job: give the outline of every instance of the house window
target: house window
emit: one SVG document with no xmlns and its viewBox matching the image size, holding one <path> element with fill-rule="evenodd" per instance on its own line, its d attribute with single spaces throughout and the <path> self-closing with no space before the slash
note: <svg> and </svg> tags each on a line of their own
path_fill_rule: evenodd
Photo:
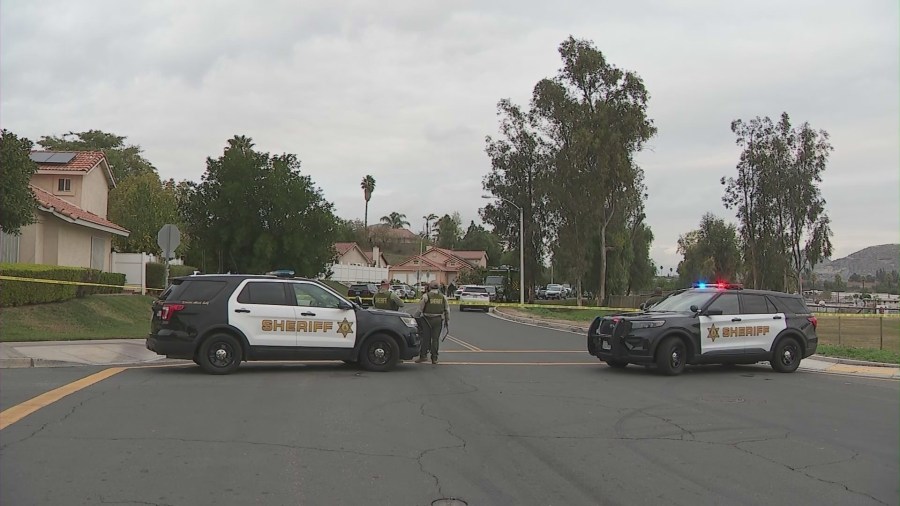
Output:
<svg viewBox="0 0 900 506">
<path fill-rule="evenodd" d="M 91 269 L 104 270 L 106 253 L 106 242 L 104 238 L 98 237 L 91 237 Z"/>
<path fill-rule="evenodd" d="M 71 178 L 58 178 L 58 192 L 71 192 Z"/>
<path fill-rule="evenodd" d="M 19 250 L 20 236 L 9 234 L 0 230 L 0 262 L 7 262 L 14 263 L 19 261 Z"/>
</svg>

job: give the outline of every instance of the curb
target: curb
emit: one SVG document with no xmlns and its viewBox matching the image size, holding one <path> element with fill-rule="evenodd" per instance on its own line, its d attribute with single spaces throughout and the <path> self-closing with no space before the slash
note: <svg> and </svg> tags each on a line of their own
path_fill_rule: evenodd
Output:
<svg viewBox="0 0 900 506">
<path fill-rule="evenodd" d="M 526 324 L 543 327 L 580 334 L 587 334 L 589 328 L 571 324 L 562 324 L 548 321 L 536 318 L 526 317 L 521 317 L 509 314 L 492 307 L 489 312 L 497 318 L 513 322 Z"/>
<path fill-rule="evenodd" d="M 874 367 L 895 368 L 900 367 L 896 364 L 878 362 L 874 362 L 852 359 L 832 357 L 823 355 L 816 354 L 809 358 L 815 358 L 815 360 L 839 364 Z"/>
</svg>

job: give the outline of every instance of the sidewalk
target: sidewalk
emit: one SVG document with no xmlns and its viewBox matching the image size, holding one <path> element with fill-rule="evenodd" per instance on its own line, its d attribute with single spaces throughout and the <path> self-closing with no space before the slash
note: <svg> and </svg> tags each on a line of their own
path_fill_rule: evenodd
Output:
<svg viewBox="0 0 900 506">
<path fill-rule="evenodd" d="M 50 341 L 40 342 L 10 342 L 0 343 L 0 368 L 47 367 L 85 365 L 132 365 L 159 362 L 166 358 L 146 349 L 144 339 L 112 339 L 107 340 Z"/>
<path fill-rule="evenodd" d="M 801 361 L 799 369 L 816 372 L 878 378 L 895 379 L 900 380 L 900 367 L 892 364 L 886 364 L 814 355 Z M 589 324 L 562 320 L 544 319 L 532 317 L 508 308 L 491 308 L 491 314 L 495 317 L 509 321 L 559 330 L 572 332 L 587 335 Z"/>
</svg>

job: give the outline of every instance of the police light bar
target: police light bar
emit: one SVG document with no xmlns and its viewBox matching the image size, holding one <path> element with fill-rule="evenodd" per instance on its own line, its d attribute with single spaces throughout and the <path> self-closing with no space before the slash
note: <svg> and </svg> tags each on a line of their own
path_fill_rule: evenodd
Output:
<svg viewBox="0 0 900 506">
<path fill-rule="evenodd" d="M 282 269 L 284 270 L 276 270 L 266 274 L 271 275 L 281 278 L 293 278 L 296 273 L 292 270 Z"/>
<path fill-rule="evenodd" d="M 731 283 L 721 282 L 711 283 L 701 282 L 697 282 L 692 285 L 693 288 L 697 288 L 704 289 L 706 288 L 723 290 L 728 289 L 735 290 L 739 290 L 743 289 L 743 285 L 739 283 Z"/>
</svg>

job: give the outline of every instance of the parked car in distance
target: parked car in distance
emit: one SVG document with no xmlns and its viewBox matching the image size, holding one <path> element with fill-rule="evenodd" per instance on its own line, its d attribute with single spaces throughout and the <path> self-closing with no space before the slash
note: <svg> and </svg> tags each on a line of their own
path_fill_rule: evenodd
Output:
<svg viewBox="0 0 900 506">
<path fill-rule="evenodd" d="M 372 298 L 378 290 L 374 284 L 370 283 L 362 283 L 358 284 L 354 284 L 349 287 L 347 294 L 350 299 L 357 297 L 362 298 L 362 304 L 365 308 L 372 304 Z"/>
<path fill-rule="evenodd" d="M 558 300 L 563 298 L 564 289 L 562 285 L 558 284 L 548 284 L 545 291 L 545 298 L 550 299 Z"/>
<path fill-rule="evenodd" d="M 467 309 L 479 309 L 488 312 L 490 307 L 490 296 L 486 287 L 478 285 L 466 285 L 459 296 L 459 307 L 461 312 Z"/>
<path fill-rule="evenodd" d="M 484 288 L 488 291 L 489 297 L 491 301 L 496 301 L 497 299 L 497 288 L 496 286 L 484 285 Z"/>
</svg>

